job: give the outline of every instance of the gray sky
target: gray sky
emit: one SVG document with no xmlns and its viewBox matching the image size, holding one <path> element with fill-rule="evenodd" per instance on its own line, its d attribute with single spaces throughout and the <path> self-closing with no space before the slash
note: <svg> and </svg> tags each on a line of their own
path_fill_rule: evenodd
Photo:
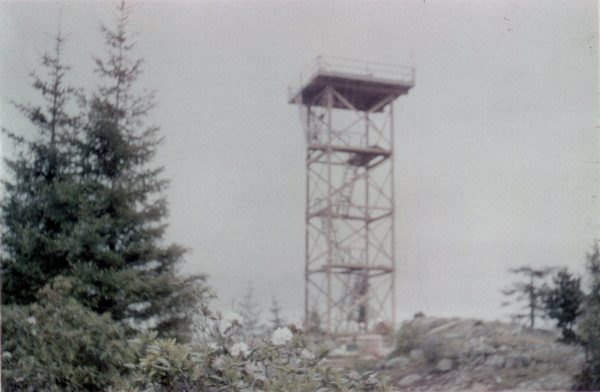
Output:
<svg viewBox="0 0 600 392">
<path fill-rule="evenodd" d="M 290 314 L 302 310 L 304 247 L 304 141 L 296 107 L 286 104 L 286 86 L 318 54 L 411 65 L 416 66 L 416 88 L 395 103 L 398 313 L 404 319 L 419 310 L 432 315 L 500 318 L 506 314 L 499 291 L 513 278 L 505 270 L 520 265 L 568 265 L 581 272 L 587 250 L 600 235 L 600 212 L 596 195 L 600 195 L 598 124 L 598 9 L 596 1 L 421 1 L 295 1 L 136 2 L 130 30 L 139 33 L 136 51 L 147 60 L 141 86 L 156 93 L 158 103 L 149 120 L 161 127 L 166 140 L 158 157 L 172 183 L 168 196 L 171 213 L 168 237 L 191 248 L 184 271 L 208 273 L 225 309 L 252 281 L 265 311 L 274 294 Z M 69 34 L 65 61 L 74 67 L 70 82 L 93 87 L 91 56 L 103 50 L 99 22 L 112 23 L 112 8 L 108 2 L 0 2 L 0 125 L 26 133 L 30 126 L 9 106 L 9 100 L 33 100 L 27 71 L 37 68 L 39 56 L 51 46 L 61 8 L 63 31 Z"/>
</svg>

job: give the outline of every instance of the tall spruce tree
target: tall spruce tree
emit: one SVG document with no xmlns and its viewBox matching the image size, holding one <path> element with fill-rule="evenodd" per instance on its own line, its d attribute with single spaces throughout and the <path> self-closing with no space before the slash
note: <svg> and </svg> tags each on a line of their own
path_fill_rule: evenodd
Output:
<svg viewBox="0 0 600 392">
<path fill-rule="evenodd" d="M 163 239 L 166 228 L 164 221 L 168 213 L 164 192 L 169 182 L 162 177 L 163 167 L 153 167 L 152 162 L 161 141 L 158 127 L 145 125 L 145 118 L 154 104 L 152 95 L 136 94 L 136 82 L 141 74 L 142 60 L 133 56 L 134 42 L 126 30 L 130 11 L 123 0 L 118 7 L 118 19 L 114 28 L 102 26 L 106 50 L 105 56 L 95 58 L 96 72 L 102 82 L 91 98 L 85 135 L 79 154 L 82 180 L 92 192 L 89 203 L 95 217 L 96 246 L 91 249 L 87 259 L 94 261 L 80 266 L 80 273 L 91 285 L 108 289 L 93 295 L 99 302 L 95 305 L 100 309 L 107 309 L 118 319 L 129 319 L 138 325 L 148 323 L 164 335 L 176 335 L 180 337 L 187 334 L 200 299 L 206 292 L 203 276 L 194 276 L 183 279 L 177 275 L 176 267 L 182 260 L 185 249 L 177 244 L 165 245 Z"/>
<path fill-rule="evenodd" d="M 78 91 L 66 85 L 64 78 L 70 68 L 62 62 L 64 39 L 59 28 L 53 52 L 44 54 L 41 62 L 42 74 L 32 73 L 33 88 L 39 95 L 38 103 L 15 103 L 16 107 L 28 118 L 37 131 L 35 136 L 30 138 L 24 137 L 25 132 L 3 130 L 14 143 L 16 154 L 12 159 L 4 159 L 10 176 L 3 179 L 4 197 L 0 206 L 2 223 L 1 252 L 2 304 L 27 304 L 35 301 L 38 290 L 54 277 L 69 269 L 74 239 L 73 233 L 81 214 L 80 207 L 83 201 L 80 185 L 76 180 L 76 170 L 73 163 L 74 153 L 74 133 L 80 122 L 78 116 L 68 113 L 67 107 L 73 104 Z"/>
</svg>

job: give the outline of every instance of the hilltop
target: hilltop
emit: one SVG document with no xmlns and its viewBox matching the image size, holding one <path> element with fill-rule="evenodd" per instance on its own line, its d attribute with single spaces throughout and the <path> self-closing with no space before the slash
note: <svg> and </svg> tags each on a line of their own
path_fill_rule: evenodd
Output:
<svg viewBox="0 0 600 392">
<path fill-rule="evenodd" d="M 416 317 L 403 323 L 396 339 L 396 349 L 386 359 L 379 362 L 377 366 L 380 371 L 392 378 L 394 385 L 400 390 L 422 391 L 427 390 L 563 390 L 572 388 L 573 376 L 579 371 L 584 360 L 583 350 L 579 347 L 558 342 L 556 333 L 546 330 L 528 328 L 520 325 L 498 322 L 487 322 L 472 319 Z"/>
</svg>

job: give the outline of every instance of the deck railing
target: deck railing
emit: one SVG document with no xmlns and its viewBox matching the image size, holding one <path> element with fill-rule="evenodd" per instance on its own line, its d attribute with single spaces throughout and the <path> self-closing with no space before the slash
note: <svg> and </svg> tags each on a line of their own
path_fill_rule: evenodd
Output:
<svg viewBox="0 0 600 392">
<path fill-rule="evenodd" d="M 295 98 L 307 82 L 320 73 L 331 73 L 350 74 L 360 76 L 364 76 L 401 82 L 408 84 L 414 84 L 414 67 L 410 67 L 402 65 L 357 60 L 338 57 L 330 57 L 318 56 L 315 61 L 311 62 L 293 81 L 288 88 L 288 97 L 290 101 Z"/>
</svg>

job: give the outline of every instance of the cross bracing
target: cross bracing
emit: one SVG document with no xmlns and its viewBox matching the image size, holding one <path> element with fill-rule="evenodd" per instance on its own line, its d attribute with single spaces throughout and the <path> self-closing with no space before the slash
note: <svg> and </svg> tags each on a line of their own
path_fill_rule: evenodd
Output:
<svg viewBox="0 0 600 392">
<path fill-rule="evenodd" d="M 407 93 L 413 84 L 413 79 L 380 79 L 369 73 L 337 72 L 330 67 L 316 69 L 296 90 L 290 92 L 290 102 L 298 103 L 307 143 L 306 165 L 305 315 L 308 322 L 309 314 L 318 316 L 324 330 L 330 333 L 351 334 L 371 331 L 376 325 L 382 323 L 392 326 L 395 322 L 394 170 L 394 145 L 393 102 L 399 96 Z"/>
</svg>

